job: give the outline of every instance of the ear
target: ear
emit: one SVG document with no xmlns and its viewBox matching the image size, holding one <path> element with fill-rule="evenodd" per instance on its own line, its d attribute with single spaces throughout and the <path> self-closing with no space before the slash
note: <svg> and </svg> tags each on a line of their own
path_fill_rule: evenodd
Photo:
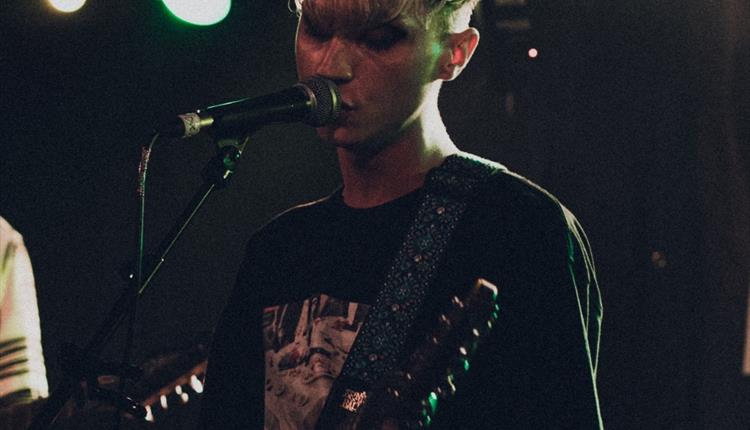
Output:
<svg viewBox="0 0 750 430">
<path fill-rule="evenodd" d="M 461 32 L 450 34 L 445 42 L 445 51 L 438 73 L 438 77 L 446 82 L 455 79 L 467 65 L 475 51 L 479 41 L 479 33 L 477 29 L 471 27 Z"/>
</svg>

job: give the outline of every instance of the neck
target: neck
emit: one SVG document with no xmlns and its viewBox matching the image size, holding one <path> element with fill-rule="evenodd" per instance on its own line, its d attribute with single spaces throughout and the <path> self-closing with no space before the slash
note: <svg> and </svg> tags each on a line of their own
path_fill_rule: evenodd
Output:
<svg viewBox="0 0 750 430">
<path fill-rule="evenodd" d="M 387 202 L 404 195 L 421 187 L 429 170 L 441 164 L 444 158 L 459 151 L 449 137 L 435 105 L 434 112 L 425 112 L 406 130 L 393 141 L 376 154 L 364 155 L 358 154 L 356 150 L 339 148 L 338 155 L 344 186 L 343 197 L 345 203 L 351 207 L 362 208 L 373 207 Z"/>
</svg>

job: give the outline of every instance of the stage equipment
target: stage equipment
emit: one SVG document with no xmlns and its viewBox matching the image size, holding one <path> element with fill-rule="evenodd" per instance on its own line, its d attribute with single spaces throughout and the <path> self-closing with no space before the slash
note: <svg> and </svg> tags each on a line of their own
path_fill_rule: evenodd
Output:
<svg viewBox="0 0 750 430">
<path fill-rule="evenodd" d="M 305 121 L 314 125 L 322 125 L 335 120 L 340 109 L 340 99 L 337 87 L 332 82 L 321 79 L 311 79 L 286 90 L 257 98 L 239 100 L 206 108 L 207 115 L 201 111 L 186 115 L 195 115 L 200 123 L 197 130 L 180 118 L 181 124 L 173 124 L 165 130 L 166 137 L 191 136 L 207 128 L 212 128 L 211 135 L 216 143 L 217 153 L 203 169 L 204 182 L 153 254 L 146 256 L 144 242 L 146 176 L 152 149 L 163 136 L 158 130 L 142 149 L 142 156 L 138 168 L 137 193 L 136 255 L 134 266 L 124 276 L 128 283 L 100 326 L 84 348 L 68 346 L 65 362 L 61 363 L 65 374 L 63 381 L 57 386 L 27 430 L 43 430 L 51 427 L 70 397 L 85 383 L 89 390 L 95 390 L 99 398 L 105 397 L 120 411 L 124 411 L 141 419 L 147 418 L 148 410 L 137 401 L 124 396 L 124 380 L 137 379 L 139 371 L 127 365 L 133 337 L 133 327 L 138 300 L 166 260 L 167 256 L 198 211 L 215 189 L 227 187 L 252 133 L 268 123 L 283 121 Z M 98 357 L 104 347 L 127 319 L 128 323 L 122 365 L 103 363 Z M 118 376 L 120 382 L 119 393 L 99 386 L 98 377 L 104 373 Z"/>
<path fill-rule="evenodd" d="M 180 20 L 193 25 L 204 26 L 212 25 L 220 22 L 228 16 L 231 8 L 231 0 L 214 0 L 210 1 L 202 0 L 162 0 L 165 7 L 170 13 Z"/>
<path fill-rule="evenodd" d="M 319 126 L 330 122 L 338 115 L 340 108 L 338 89 L 331 81 L 320 78 L 313 78 L 281 91 L 255 98 L 247 98 L 215 105 L 192 112 L 179 115 L 177 119 L 167 124 L 157 127 L 157 131 L 161 136 L 189 138 L 207 129 L 222 135 L 242 133 L 249 133 L 266 124 L 277 122 L 294 122 L 301 121 L 314 126 Z"/>
</svg>

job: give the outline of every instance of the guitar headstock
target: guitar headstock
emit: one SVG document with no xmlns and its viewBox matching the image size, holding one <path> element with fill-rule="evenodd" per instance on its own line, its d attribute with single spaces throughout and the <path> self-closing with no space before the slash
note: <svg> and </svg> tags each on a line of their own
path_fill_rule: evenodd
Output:
<svg viewBox="0 0 750 430">
<path fill-rule="evenodd" d="M 143 365 L 144 374 L 133 389 L 133 395 L 146 410 L 146 421 L 155 422 L 169 414 L 173 409 L 186 407 L 188 403 L 200 397 L 203 391 L 203 385 L 207 364 L 207 349 L 202 345 L 198 345 L 188 350 L 176 351 L 160 355 L 153 359 L 146 361 Z"/>
</svg>

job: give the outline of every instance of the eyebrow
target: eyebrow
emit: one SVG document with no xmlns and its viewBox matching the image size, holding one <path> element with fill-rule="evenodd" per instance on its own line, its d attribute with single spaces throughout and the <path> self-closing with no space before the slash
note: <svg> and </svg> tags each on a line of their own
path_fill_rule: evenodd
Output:
<svg viewBox="0 0 750 430">
<path fill-rule="evenodd" d="M 358 37 L 363 36 L 366 32 L 381 30 L 408 34 L 410 30 L 408 25 L 406 25 L 397 17 L 379 24 L 363 27 L 352 26 L 352 28 L 348 29 L 338 30 L 350 37 Z M 328 22 L 320 26 L 318 23 L 303 15 L 302 19 L 310 32 L 327 34 L 336 32 L 337 30 L 330 25 L 326 25 Z"/>
<path fill-rule="evenodd" d="M 347 34 L 359 34 L 368 31 L 382 28 L 399 30 L 404 31 L 409 31 L 409 26 L 401 19 L 401 15 L 398 15 L 380 23 L 369 25 L 364 25 L 368 22 L 359 22 L 362 20 L 357 20 L 352 26 L 346 26 L 352 28 L 343 29 L 342 31 Z M 316 31 L 329 32 L 333 32 L 337 31 L 335 20 L 329 20 L 311 19 L 309 15 L 302 13 L 301 18 L 306 26 Z"/>
</svg>

